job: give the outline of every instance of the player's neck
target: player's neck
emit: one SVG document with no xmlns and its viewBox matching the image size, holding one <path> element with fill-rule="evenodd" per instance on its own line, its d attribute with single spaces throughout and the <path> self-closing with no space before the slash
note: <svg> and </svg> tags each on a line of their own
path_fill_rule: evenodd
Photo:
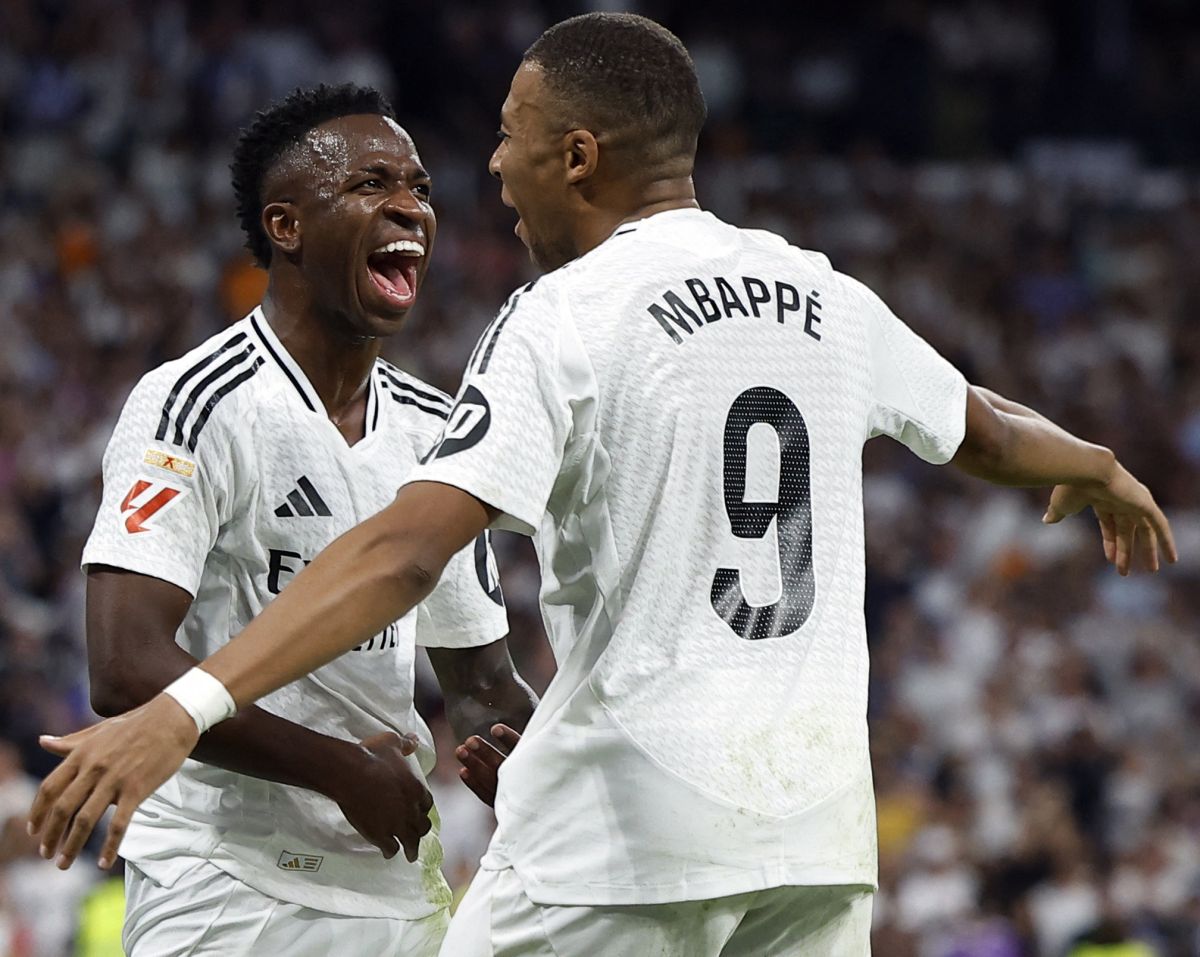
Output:
<svg viewBox="0 0 1200 957">
<path fill-rule="evenodd" d="M 315 315 L 311 308 L 285 308 L 276 290 L 269 288 L 262 305 L 264 316 L 281 343 L 306 376 L 322 402 L 328 416 L 343 434 L 350 445 L 363 438 L 367 390 L 370 376 L 383 341 L 373 338 L 348 336 L 339 329 L 336 320 Z"/>
<path fill-rule="evenodd" d="M 688 208 L 699 209 L 692 178 L 688 176 L 658 180 L 629 191 L 615 191 L 603 205 L 596 204 L 583 225 L 580 238 L 580 256 L 606 240 L 623 224 L 641 220 L 661 212 Z"/>
</svg>

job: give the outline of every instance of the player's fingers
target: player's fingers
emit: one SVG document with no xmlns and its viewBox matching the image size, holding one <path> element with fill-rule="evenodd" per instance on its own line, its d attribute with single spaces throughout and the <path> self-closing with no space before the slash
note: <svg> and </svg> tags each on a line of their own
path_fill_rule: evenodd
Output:
<svg viewBox="0 0 1200 957">
<path fill-rule="evenodd" d="M 401 839 L 400 844 L 401 842 L 406 860 L 410 863 L 415 863 L 419 854 L 420 837 L 411 835 Z"/>
<path fill-rule="evenodd" d="M 1116 563 L 1116 547 L 1117 533 L 1116 526 L 1113 516 L 1109 513 L 1096 513 L 1101 532 L 1105 557 L 1109 563 Z"/>
<path fill-rule="evenodd" d="M 110 820 L 105 838 L 99 857 L 99 867 L 106 869 L 111 868 L 116 860 L 119 848 L 134 813 L 141 802 L 131 793 L 123 793 L 117 797 L 115 810 Z"/>
<path fill-rule="evenodd" d="M 490 806 L 494 804 L 497 785 L 497 771 L 496 767 L 486 763 L 475 753 L 469 751 L 462 759 L 463 766 L 460 770 L 460 777 L 468 787 L 481 801 Z"/>
<path fill-rule="evenodd" d="M 496 746 L 479 736 L 473 735 L 465 742 L 464 747 L 471 753 L 475 755 L 486 764 L 495 767 L 502 763 L 506 755 Z"/>
<path fill-rule="evenodd" d="M 1159 569 L 1159 550 L 1157 537 L 1152 525 L 1145 519 L 1138 527 L 1137 543 L 1140 560 L 1149 571 L 1156 573 Z"/>
<path fill-rule="evenodd" d="M 1128 575 L 1134 547 L 1137 526 L 1131 522 L 1122 520 L 1118 522 L 1116 544 L 1116 566 L 1118 573 L 1123 576 Z"/>
<path fill-rule="evenodd" d="M 407 757 L 415 753 L 418 749 L 420 742 L 418 736 L 412 733 L 401 735 L 401 742 L 400 749 L 402 754 Z"/>
<path fill-rule="evenodd" d="M 458 758 L 464 767 L 475 775 L 489 777 L 495 780 L 496 770 L 504 757 L 490 747 L 483 751 L 472 751 L 465 748 L 466 753 Z"/>
<path fill-rule="evenodd" d="M 39 852 L 44 859 L 52 859 L 62 840 L 66 830 L 78 810 L 92 794 L 99 773 L 93 769 L 83 769 L 66 784 L 43 818 L 40 830 L 41 835 Z"/>
<path fill-rule="evenodd" d="M 72 781 L 77 771 L 76 763 L 68 760 L 63 762 L 44 779 L 36 795 L 29 814 L 28 830 L 31 835 L 37 835 L 43 830 L 47 817 L 61 794 Z"/>
<path fill-rule="evenodd" d="M 106 791 L 97 788 L 84 802 L 72 819 L 70 826 L 55 858 L 56 866 L 63 870 L 68 869 L 80 852 L 96 826 L 100 821 L 110 802 Z"/>
<path fill-rule="evenodd" d="M 381 851 L 385 859 L 389 860 L 395 856 L 400 850 L 400 844 L 395 837 L 389 835 L 385 840 L 375 844 Z"/>
<path fill-rule="evenodd" d="M 1174 563 L 1178 561 L 1178 555 L 1171 527 L 1165 515 L 1156 505 L 1148 515 L 1148 520 L 1155 532 L 1159 545 L 1169 562 Z"/>
<path fill-rule="evenodd" d="M 512 728 L 502 723 L 499 723 L 492 726 L 491 733 L 496 740 L 506 746 L 510 749 L 516 745 L 521 738 L 521 734 Z"/>
<path fill-rule="evenodd" d="M 41 735 L 38 739 L 39 746 L 51 753 L 62 757 L 66 757 L 77 747 L 77 743 L 72 740 L 71 736 L 63 736 Z"/>
</svg>

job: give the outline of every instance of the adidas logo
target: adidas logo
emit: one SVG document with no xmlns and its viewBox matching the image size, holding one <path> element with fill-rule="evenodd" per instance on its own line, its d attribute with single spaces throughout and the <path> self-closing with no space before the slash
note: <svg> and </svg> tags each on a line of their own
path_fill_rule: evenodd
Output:
<svg viewBox="0 0 1200 957">
<path fill-rule="evenodd" d="M 324 860 L 323 856 L 301 854 L 284 850 L 277 861 L 277 868 L 293 871 L 312 872 L 318 871 Z"/>
<path fill-rule="evenodd" d="M 301 476 L 297 481 L 297 485 L 286 497 L 286 501 L 273 510 L 276 516 L 283 518 L 319 516 L 328 517 L 332 514 L 329 508 L 309 479 L 305 476 Z"/>
</svg>

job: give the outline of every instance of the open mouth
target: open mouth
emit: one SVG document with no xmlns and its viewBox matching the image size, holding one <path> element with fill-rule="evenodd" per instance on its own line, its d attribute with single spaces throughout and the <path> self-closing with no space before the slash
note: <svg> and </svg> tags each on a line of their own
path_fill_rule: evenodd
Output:
<svg viewBox="0 0 1200 957">
<path fill-rule="evenodd" d="M 418 266 L 421 259 L 425 254 L 425 248 L 421 243 L 411 240 L 402 240 L 389 243 L 374 250 L 367 258 L 368 271 L 374 283 L 388 301 L 399 307 L 407 307 L 415 300 Z"/>
</svg>

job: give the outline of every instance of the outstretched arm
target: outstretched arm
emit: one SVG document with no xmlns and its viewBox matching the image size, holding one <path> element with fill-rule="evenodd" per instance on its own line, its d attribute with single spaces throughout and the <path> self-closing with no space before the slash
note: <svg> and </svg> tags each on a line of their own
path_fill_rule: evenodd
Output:
<svg viewBox="0 0 1200 957">
<path fill-rule="evenodd" d="M 1091 506 L 1099 521 L 1107 560 L 1114 564 L 1122 575 L 1128 574 L 1136 553 L 1149 570 L 1158 571 L 1160 549 L 1171 563 L 1178 559 L 1169 523 L 1147 489 L 1124 468 L 1109 449 L 1079 439 L 1036 412 L 989 391 L 970 386 L 968 390 L 965 437 L 952 462 L 968 474 L 999 484 L 1017 486 L 1055 486 L 1043 522 L 1054 523 Z"/>
<path fill-rule="evenodd" d="M 468 494 L 442 484 L 420 482 L 402 488 L 393 504 L 331 544 L 239 635 L 203 663 L 203 669 L 223 683 L 239 708 L 332 660 L 405 614 L 430 592 L 450 557 L 481 533 L 494 517 L 492 511 Z M 110 866 L 135 808 L 179 767 L 199 738 L 196 722 L 170 697 L 161 693 L 139 708 L 49 744 L 67 759 L 44 781 L 31 811 L 30 824 L 52 854 L 57 849 L 61 866 L 69 866 L 109 804 L 117 805 L 101 855 L 101 866 Z"/>
</svg>

